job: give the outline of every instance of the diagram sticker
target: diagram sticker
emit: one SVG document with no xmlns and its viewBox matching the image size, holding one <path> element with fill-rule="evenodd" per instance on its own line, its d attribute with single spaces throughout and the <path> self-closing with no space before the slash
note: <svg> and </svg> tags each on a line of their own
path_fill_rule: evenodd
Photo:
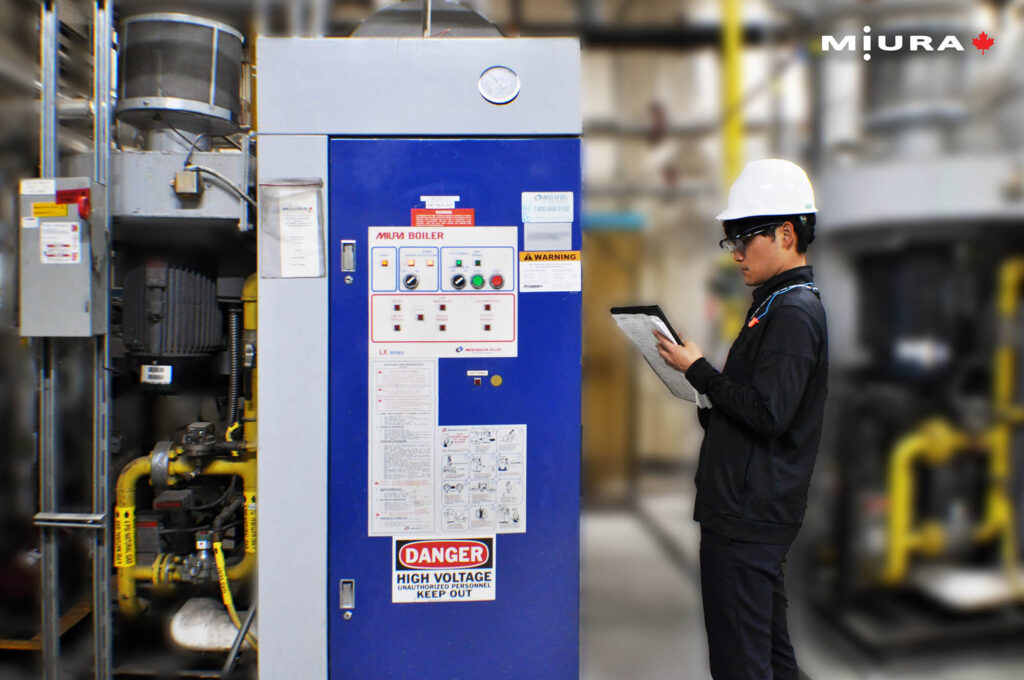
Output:
<svg viewBox="0 0 1024 680">
<path fill-rule="evenodd" d="M 442 533 L 522 533 L 526 531 L 526 424 L 517 425 L 439 426 L 436 449 L 439 457 L 437 504 L 436 512 Z"/>
<path fill-rule="evenodd" d="M 394 539 L 393 547 L 392 603 L 406 603 L 492 601 L 496 599 L 494 536 L 480 538 Z"/>
</svg>

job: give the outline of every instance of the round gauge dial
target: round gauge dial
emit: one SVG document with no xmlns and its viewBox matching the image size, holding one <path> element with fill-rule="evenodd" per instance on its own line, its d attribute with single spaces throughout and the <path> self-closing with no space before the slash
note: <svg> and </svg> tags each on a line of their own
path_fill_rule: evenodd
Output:
<svg viewBox="0 0 1024 680">
<path fill-rule="evenodd" d="M 521 85 L 519 77 L 514 71 L 504 66 L 494 66 L 484 71 L 478 81 L 478 88 L 482 96 L 488 101 L 496 105 L 506 104 L 515 99 L 519 93 Z"/>
</svg>

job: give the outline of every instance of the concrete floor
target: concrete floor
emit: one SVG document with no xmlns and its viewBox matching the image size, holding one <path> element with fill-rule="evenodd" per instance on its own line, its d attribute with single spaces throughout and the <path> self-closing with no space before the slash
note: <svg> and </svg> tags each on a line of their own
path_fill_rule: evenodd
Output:
<svg viewBox="0 0 1024 680">
<path fill-rule="evenodd" d="M 587 511 L 582 518 L 581 637 L 581 680 L 706 680 L 709 676 L 696 564 L 698 540 L 697 525 L 691 522 L 692 500 L 682 493 L 661 493 L 644 495 L 638 511 Z M 793 600 L 790 609 L 790 630 L 802 670 L 814 680 L 1018 680 L 1024 678 L 1024 644 L 1013 647 L 1005 645 L 984 649 L 951 649 L 942 655 L 912 656 L 880 665 L 857 651 L 848 640 Z M 0 654 L 0 680 L 29 680 L 38 676 L 23 663 Z M 88 667 L 86 653 L 80 665 Z"/>
<path fill-rule="evenodd" d="M 702 680 L 709 677 L 696 563 L 698 540 L 697 525 L 690 520 L 692 500 L 681 494 L 663 493 L 642 498 L 639 511 L 594 511 L 585 513 L 582 522 L 581 680 Z M 985 649 L 953 650 L 940 654 L 910 656 L 881 665 L 858 652 L 848 640 L 796 602 L 791 600 L 790 631 L 802 670 L 813 680 L 1013 680 L 1024 678 L 1024 647 L 1004 645 Z"/>
</svg>

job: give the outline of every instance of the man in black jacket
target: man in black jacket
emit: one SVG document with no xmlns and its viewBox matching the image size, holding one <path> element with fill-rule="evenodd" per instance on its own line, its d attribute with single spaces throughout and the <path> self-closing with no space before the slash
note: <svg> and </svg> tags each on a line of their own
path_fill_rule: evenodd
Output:
<svg viewBox="0 0 1024 680">
<path fill-rule="evenodd" d="M 658 333 L 659 352 L 666 363 L 683 372 L 694 387 L 709 398 L 712 408 L 697 411 L 705 432 L 695 480 L 697 491 L 694 519 L 701 523 L 701 582 L 712 675 L 717 680 L 797 680 L 799 672 L 787 631 L 783 563 L 804 517 L 810 480 L 820 438 L 828 368 L 827 320 L 804 253 L 814 234 L 815 209 L 812 189 L 803 171 L 791 162 L 773 159 L 749 163 L 730 191 L 729 206 L 720 216 L 727 237 L 719 244 L 731 252 L 748 286 L 756 286 L 746 323 L 731 348 L 723 371 L 715 370 L 692 341 L 679 345 Z"/>
</svg>

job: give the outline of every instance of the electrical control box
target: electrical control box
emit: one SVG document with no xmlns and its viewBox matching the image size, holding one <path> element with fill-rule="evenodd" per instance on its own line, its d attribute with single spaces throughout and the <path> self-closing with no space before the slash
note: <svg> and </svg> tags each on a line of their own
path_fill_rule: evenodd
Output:
<svg viewBox="0 0 1024 680">
<path fill-rule="evenodd" d="M 329 615 L 330 677 L 510 679 L 528 677 L 563 678 L 578 676 L 581 277 L 579 215 L 580 193 L 580 143 L 578 138 L 462 139 L 335 139 L 330 142 L 330 320 L 330 414 L 328 592 L 337 595 Z"/>
<path fill-rule="evenodd" d="M 20 334 L 24 337 L 87 337 L 105 332 L 107 324 L 108 236 L 102 227 L 93 229 L 93 225 L 103 225 L 104 187 L 86 178 L 24 179 L 20 185 Z"/>
</svg>

